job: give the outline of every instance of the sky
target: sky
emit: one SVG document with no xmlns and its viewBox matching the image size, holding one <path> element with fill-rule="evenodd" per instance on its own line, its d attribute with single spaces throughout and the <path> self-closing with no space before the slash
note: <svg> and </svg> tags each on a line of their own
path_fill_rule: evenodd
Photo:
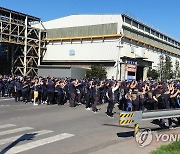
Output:
<svg viewBox="0 0 180 154">
<path fill-rule="evenodd" d="M 42 21 L 46 21 L 66 16 L 74 14 L 119 14 L 123 13 L 127 14 L 136 19 L 162 32 L 171 37 L 172 37 L 178 41 L 180 41 L 180 0 L 0 0 L 0 6 L 6 8 L 24 13 L 41 18 Z"/>
</svg>

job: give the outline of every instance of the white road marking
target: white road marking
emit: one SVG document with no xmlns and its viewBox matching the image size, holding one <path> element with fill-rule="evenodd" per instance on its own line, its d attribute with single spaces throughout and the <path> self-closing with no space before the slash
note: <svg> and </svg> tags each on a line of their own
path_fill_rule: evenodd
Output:
<svg viewBox="0 0 180 154">
<path fill-rule="evenodd" d="M 9 107 L 11 105 L 0 105 L 0 107 Z"/>
<path fill-rule="evenodd" d="M 5 125 L 0 125 L 0 129 L 12 127 L 17 126 L 13 124 L 3 124 Z"/>
<path fill-rule="evenodd" d="M 0 146 L 8 143 L 13 142 L 17 140 L 24 135 L 18 135 L 20 136 L 16 136 L 4 139 L 0 140 Z M 25 134 L 36 134 L 34 135 L 35 137 L 38 136 L 46 134 L 54 132 L 50 130 L 42 130 L 34 132 L 29 132 Z"/>
<path fill-rule="evenodd" d="M 64 133 L 62 134 L 61 134 L 54 136 L 43 139 L 38 140 L 33 142 L 28 143 L 13 147 L 6 152 L 6 154 L 15 154 L 25 151 L 41 146 L 51 143 L 62 140 L 68 138 L 72 137 L 75 135 L 73 134 Z"/>
<path fill-rule="evenodd" d="M 0 99 L 0 103 L 1 101 L 12 100 L 16 98 L 9 98 L 3 99 L 4 98 Z"/>
<path fill-rule="evenodd" d="M 21 128 L 20 128 L 9 130 L 4 131 L 0 132 L 0 136 L 4 135 L 11 134 L 24 131 L 34 129 L 30 127 L 23 127 Z"/>
</svg>

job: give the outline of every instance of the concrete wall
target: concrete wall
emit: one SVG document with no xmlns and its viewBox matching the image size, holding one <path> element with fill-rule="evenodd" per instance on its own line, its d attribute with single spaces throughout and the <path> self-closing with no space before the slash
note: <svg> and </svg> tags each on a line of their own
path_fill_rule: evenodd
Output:
<svg viewBox="0 0 180 154">
<path fill-rule="evenodd" d="M 84 78 L 85 76 L 86 69 L 73 67 L 71 69 L 71 77 L 74 78 L 81 79 L 79 78 Z"/>
<path fill-rule="evenodd" d="M 44 68 L 40 67 L 38 70 L 38 75 L 45 77 L 49 76 L 56 77 L 70 77 L 71 75 L 71 69 L 69 68 L 54 68 L 42 67 Z"/>
<path fill-rule="evenodd" d="M 73 67 L 66 67 L 60 66 L 62 67 L 55 66 L 57 67 L 51 66 L 40 66 L 38 70 L 38 75 L 45 77 L 49 76 L 56 77 L 63 77 L 61 78 L 66 77 L 76 78 L 78 79 L 83 78 L 85 77 L 85 73 L 86 69 Z"/>
</svg>

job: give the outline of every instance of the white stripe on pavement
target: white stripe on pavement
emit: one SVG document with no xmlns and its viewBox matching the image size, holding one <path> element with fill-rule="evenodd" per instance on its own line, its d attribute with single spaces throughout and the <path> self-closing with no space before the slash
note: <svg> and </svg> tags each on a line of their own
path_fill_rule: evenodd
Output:
<svg viewBox="0 0 180 154">
<path fill-rule="evenodd" d="M 21 145 L 14 147 L 13 147 L 6 152 L 6 154 L 15 154 L 25 151 L 41 146 L 51 143 L 62 140 L 67 138 L 72 137 L 75 135 L 73 134 L 72 134 L 65 133 L 61 134 L 54 136 L 43 139 L 38 140 L 36 141 Z"/>
<path fill-rule="evenodd" d="M 12 100 L 16 98 L 9 98 L 5 99 L 1 98 L 0 101 Z"/>
<path fill-rule="evenodd" d="M 9 107 L 11 105 L 0 105 L 0 107 Z"/>
<path fill-rule="evenodd" d="M 8 143 L 13 142 L 17 140 L 24 135 L 18 135 L 20 136 L 16 136 L 4 139 L 0 140 L 0 146 Z M 54 132 L 50 130 L 42 130 L 34 132 L 29 132 L 25 134 L 36 134 L 34 135 L 35 137 L 38 136 L 46 134 Z"/>
<path fill-rule="evenodd" d="M 0 136 L 4 135 L 11 134 L 24 131 L 34 129 L 30 127 L 21 127 L 23 128 L 19 128 L 5 131 L 0 132 Z"/>
<path fill-rule="evenodd" d="M 13 124 L 3 124 L 5 125 L 0 125 L 0 129 L 12 127 L 17 126 Z"/>
</svg>

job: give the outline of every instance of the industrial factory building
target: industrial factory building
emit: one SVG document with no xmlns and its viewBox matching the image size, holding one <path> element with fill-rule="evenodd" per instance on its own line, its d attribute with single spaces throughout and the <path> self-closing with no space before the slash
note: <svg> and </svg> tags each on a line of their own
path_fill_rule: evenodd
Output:
<svg viewBox="0 0 180 154">
<path fill-rule="evenodd" d="M 125 79 L 130 80 L 134 79 L 139 80 L 147 80 L 147 72 L 150 67 L 156 69 L 160 60 L 158 56 L 167 54 L 170 56 L 174 65 L 176 60 L 180 60 L 180 43 L 174 39 L 124 14 L 118 15 L 73 15 L 41 23 L 44 25 L 38 28 L 45 28 L 47 32 L 47 36 L 45 40 L 47 41 L 47 49 L 38 72 L 42 75 L 48 75 L 49 69 L 53 69 L 56 72 L 66 65 L 79 68 L 88 69 L 92 65 L 96 65 L 101 64 L 107 69 L 107 77 L 110 78 L 125 80 Z M 62 72 L 60 76 L 64 76 Z M 83 77 L 82 75 L 78 77 Z"/>
<path fill-rule="evenodd" d="M 72 15 L 45 22 L 41 22 L 40 18 L 35 17 L 0 7 L 0 55 L 1 69 L 5 68 L 5 64 L 9 64 L 7 67 L 12 74 L 25 75 L 39 75 L 46 76 L 51 75 L 59 77 L 72 77 L 81 78 L 85 76 L 85 71 L 91 67 L 91 65 L 102 65 L 106 68 L 107 74 L 107 78 L 112 79 L 130 80 L 134 79 L 139 80 L 147 80 L 147 72 L 149 68 L 157 69 L 160 55 L 169 55 L 171 58 L 174 66 L 176 60 L 180 61 L 180 42 L 141 22 L 140 22 L 129 16 L 124 14 L 114 15 Z M 3 59 L 6 62 L 3 64 Z"/>
</svg>

